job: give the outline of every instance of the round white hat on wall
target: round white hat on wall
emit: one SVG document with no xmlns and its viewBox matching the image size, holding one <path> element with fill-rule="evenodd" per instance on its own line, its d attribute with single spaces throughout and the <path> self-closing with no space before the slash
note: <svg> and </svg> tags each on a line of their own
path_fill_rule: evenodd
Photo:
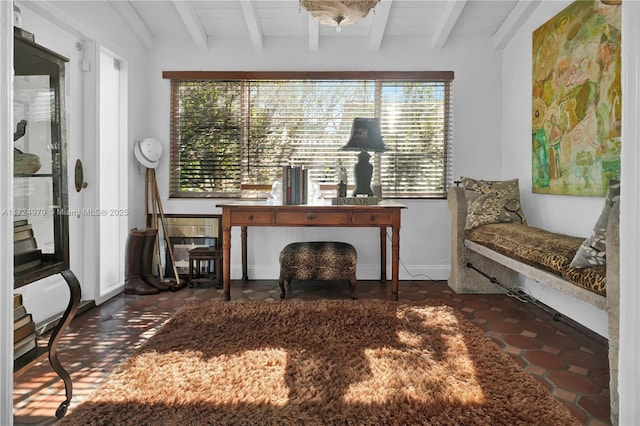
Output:
<svg viewBox="0 0 640 426">
<path fill-rule="evenodd" d="M 155 139 L 151 138 L 144 138 L 143 140 L 135 143 L 134 148 L 134 153 L 137 160 L 144 166 L 148 168 L 155 168 L 158 164 L 163 152 L 163 148 L 161 143 Z"/>
</svg>

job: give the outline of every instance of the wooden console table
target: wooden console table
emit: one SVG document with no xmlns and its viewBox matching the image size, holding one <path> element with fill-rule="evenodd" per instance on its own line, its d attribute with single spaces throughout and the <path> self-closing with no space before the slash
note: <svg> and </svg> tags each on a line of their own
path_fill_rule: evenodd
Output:
<svg viewBox="0 0 640 426">
<path fill-rule="evenodd" d="M 247 268 L 247 226 L 298 227 L 378 227 L 380 231 L 380 253 L 381 281 L 386 281 L 386 227 L 392 227 L 392 299 L 398 301 L 399 246 L 399 234 L 401 222 L 401 210 L 407 206 L 388 200 L 383 200 L 377 205 L 337 205 L 325 204 L 297 205 L 277 205 L 266 202 L 252 201 L 239 201 L 223 203 L 217 205 L 222 211 L 223 251 L 223 287 L 225 300 L 230 301 L 231 227 L 236 226 L 241 226 L 242 252 L 242 281 L 248 281 Z"/>
</svg>

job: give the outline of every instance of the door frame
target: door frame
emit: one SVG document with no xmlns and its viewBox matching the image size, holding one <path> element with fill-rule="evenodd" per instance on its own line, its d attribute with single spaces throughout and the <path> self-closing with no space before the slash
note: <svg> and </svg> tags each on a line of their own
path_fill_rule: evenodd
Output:
<svg viewBox="0 0 640 426">
<path fill-rule="evenodd" d="M 121 283 L 103 293 L 100 280 L 101 257 L 100 250 L 100 215 L 94 214 L 104 210 L 100 203 L 100 188 L 102 184 L 110 184 L 110 182 L 100 182 L 100 144 L 102 143 L 100 135 L 100 63 L 102 50 L 119 60 L 121 65 L 120 103 L 119 164 L 113 170 L 121 176 L 120 187 L 121 205 L 128 209 L 128 133 L 128 61 L 110 49 L 92 40 L 83 40 L 85 68 L 84 77 L 85 132 L 84 139 L 90 143 L 85 143 L 84 162 L 85 175 L 89 184 L 84 191 L 84 211 L 88 213 L 83 225 L 83 250 L 85 254 L 84 278 L 86 282 L 94 283 L 87 298 L 92 298 L 97 306 L 124 290 L 124 238 L 126 238 L 129 219 L 126 215 L 121 217 L 120 228 L 122 242 L 119 254 L 111 254 L 121 261 L 120 268 Z"/>
<path fill-rule="evenodd" d="M 129 222 L 128 165 L 128 93 L 129 65 L 127 60 L 107 47 L 101 45 L 96 48 L 96 71 L 101 69 L 102 52 L 119 62 L 119 103 L 118 164 L 114 167 L 110 167 L 113 173 L 117 173 L 120 179 L 118 191 L 119 195 L 119 206 L 99 206 L 102 213 L 106 210 L 107 217 L 118 217 L 119 237 L 120 241 L 118 254 L 110 253 L 106 257 L 115 259 L 118 263 L 120 281 L 116 285 L 103 290 L 104 283 L 100 282 L 101 273 L 100 269 L 105 253 L 98 253 L 97 263 L 95 273 L 96 282 L 94 299 L 96 304 L 100 304 L 123 291 L 125 282 L 124 271 L 125 248 Z M 100 150 L 101 144 L 110 142 L 100 140 L 100 119 L 102 115 L 100 109 L 100 78 L 98 74 L 97 99 L 98 112 L 97 117 L 97 129 L 98 139 L 95 145 L 96 174 L 99 190 L 104 183 L 111 186 L 112 182 L 103 182 L 98 179 L 102 166 L 100 156 Z M 96 238 L 94 244 L 99 247 L 102 236 L 100 232 L 100 222 L 96 221 Z M 100 197 L 99 191 L 95 202 L 99 203 Z M 106 217 L 101 215 L 100 218 Z"/>
<path fill-rule="evenodd" d="M 0 2 L 0 140 L 7 141 L 12 140 L 13 106 L 13 2 Z M 0 351 L 0 424 L 13 425 L 13 351 L 9 348 L 13 348 L 13 301 L 12 294 L 13 286 L 3 285 L 0 306 L 1 341 L 0 348 L 6 348 Z M 0 160 L 6 166 L 0 169 L 0 209 L 10 211 L 13 207 L 13 144 L 3 143 L 0 147 Z M 4 283 L 13 283 L 13 277 L 13 248 L 13 244 L 1 244 L 0 249 L 0 259 L 3 263 L 0 273 L 0 280 Z M 0 218 L 0 241 L 10 241 L 13 237 L 13 225 L 11 216 L 2 214 Z"/>
</svg>

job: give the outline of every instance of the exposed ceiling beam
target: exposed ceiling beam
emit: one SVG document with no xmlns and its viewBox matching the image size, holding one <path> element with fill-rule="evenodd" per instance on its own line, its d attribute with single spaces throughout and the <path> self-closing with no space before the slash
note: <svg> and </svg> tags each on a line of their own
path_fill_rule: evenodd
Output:
<svg viewBox="0 0 640 426">
<path fill-rule="evenodd" d="M 61 11 L 50 1 L 29 1 L 27 2 L 16 2 L 19 7 L 25 7 L 36 13 L 54 24 L 76 36 L 80 39 L 83 39 L 89 36 L 97 37 L 96 32 L 87 27 L 83 24 L 69 17 Z"/>
<path fill-rule="evenodd" d="M 179 15 L 182 21 L 197 47 L 203 50 L 208 50 L 208 38 L 199 20 L 196 12 L 190 2 L 178 0 L 173 0 L 173 4 Z"/>
<path fill-rule="evenodd" d="M 263 36 L 261 26 L 258 18 L 255 4 L 253 0 L 241 0 L 240 3 L 248 30 L 253 46 L 256 51 L 261 51 L 264 49 L 263 44 Z"/>
<path fill-rule="evenodd" d="M 526 21 L 541 2 L 541 0 L 519 0 L 509 14 L 502 23 L 493 36 L 493 43 L 494 49 L 499 50 L 505 47 Z"/>
<path fill-rule="evenodd" d="M 316 19 L 315 20 L 309 12 L 308 15 L 308 42 L 310 51 L 317 51 L 319 48 L 319 23 Z"/>
<path fill-rule="evenodd" d="M 375 13 L 372 24 L 369 37 L 369 50 L 379 50 L 385 31 L 393 0 L 386 0 L 380 2 L 371 13 Z"/>
<path fill-rule="evenodd" d="M 110 3 L 120 14 L 130 28 L 142 42 L 145 46 L 149 48 L 153 47 L 154 41 L 154 37 L 133 7 L 132 6 L 129 1 L 121 1 L 111 0 Z"/>
<path fill-rule="evenodd" d="M 432 38 L 432 47 L 438 49 L 443 48 L 450 35 L 453 28 L 466 4 L 467 0 L 458 0 L 454 1 L 448 1 L 443 14 L 437 25 Z"/>
</svg>

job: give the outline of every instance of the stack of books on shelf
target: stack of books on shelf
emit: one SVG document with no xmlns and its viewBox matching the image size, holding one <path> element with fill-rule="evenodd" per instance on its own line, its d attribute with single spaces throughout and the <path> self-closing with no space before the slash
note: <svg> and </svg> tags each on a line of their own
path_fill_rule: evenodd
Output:
<svg viewBox="0 0 640 426">
<path fill-rule="evenodd" d="M 37 337 L 35 324 L 31 314 L 27 313 L 26 309 L 22 302 L 23 302 L 21 294 L 14 294 L 13 298 L 14 314 L 14 361 L 34 350 L 37 346 Z"/>
<path fill-rule="evenodd" d="M 14 271 L 19 273 L 40 265 L 42 252 L 37 246 L 32 227 L 26 219 L 23 219 L 14 221 Z"/>
<path fill-rule="evenodd" d="M 283 166 L 283 204 L 292 205 L 307 204 L 308 184 L 308 170 L 300 166 Z"/>
</svg>

